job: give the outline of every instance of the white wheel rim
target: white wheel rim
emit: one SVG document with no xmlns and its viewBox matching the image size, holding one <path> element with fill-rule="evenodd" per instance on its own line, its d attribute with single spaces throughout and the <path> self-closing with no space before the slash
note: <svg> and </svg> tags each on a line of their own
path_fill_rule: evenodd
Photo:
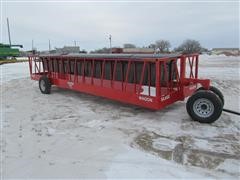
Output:
<svg viewBox="0 0 240 180">
<path fill-rule="evenodd" d="M 45 81 L 41 80 L 40 82 L 40 86 L 41 90 L 45 91 L 46 88 Z"/>
<path fill-rule="evenodd" d="M 213 103 L 209 100 L 204 98 L 199 98 L 201 99 L 197 99 L 194 103 L 193 106 L 193 110 L 195 114 L 199 116 L 199 117 L 206 118 L 210 117 L 214 112 L 214 107 Z"/>
</svg>

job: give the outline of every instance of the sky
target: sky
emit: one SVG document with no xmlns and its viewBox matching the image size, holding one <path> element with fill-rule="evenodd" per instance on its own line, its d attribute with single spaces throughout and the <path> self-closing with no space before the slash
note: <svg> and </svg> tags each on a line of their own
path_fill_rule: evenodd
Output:
<svg viewBox="0 0 240 180">
<path fill-rule="evenodd" d="M 48 43 L 50 38 L 52 49 L 66 45 L 73 46 L 75 41 L 80 48 L 88 51 L 105 47 L 109 47 L 109 36 L 111 33 L 112 39 L 112 46 L 116 46 L 120 47 L 125 43 L 132 43 L 140 47 L 149 45 L 157 40 L 162 39 L 169 40 L 173 48 L 179 45 L 186 39 L 194 39 L 199 41 L 204 47 L 208 48 L 227 47 L 225 48 L 239 47 L 239 2 L 235 1 L 216 1 L 218 2 L 210 1 L 206 2 L 194 1 L 147 2 L 133 1 L 98 2 L 56 1 L 22 1 L 20 2 L 8 0 L 8 1 L 1 0 L 1 42 L 8 43 L 7 27 L 6 18 L 9 17 L 11 34 L 12 44 L 23 44 L 25 50 L 31 49 L 33 39 L 35 47 L 39 50 L 48 50 Z"/>
</svg>

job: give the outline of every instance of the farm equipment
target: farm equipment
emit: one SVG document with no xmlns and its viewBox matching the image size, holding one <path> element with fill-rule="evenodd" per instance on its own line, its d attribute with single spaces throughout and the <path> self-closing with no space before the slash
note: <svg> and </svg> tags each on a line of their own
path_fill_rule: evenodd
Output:
<svg viewBox="0 0 240 180">
<path fill-rule="evenodd" d="M 10 30 L 9 21 L 7 17 L 8 36 L 9 40 L 9 44 L 4 44 L 0 43 L 0 60 L 2 59 L 6 59 L 10 57 L 10 58 L 14 59 L 20 55 L 20 52 L 18 48 L 13 48 L 11 47 L 16 47 L 23 48 L 23 46 L 21 45 L 14 45 L 11 43 L 11 39 Z"/>
<path fill-rule="evenodd" d="M 186 108 L 188 113 L 192 119 L 204 123 L 211 123 L 218 119 L 222 113 L 224 101 L 222 93 L 217 88 L 210 86 L 210 79 L 198 79 L 198 70 L 199 54 L 193 54 L 189 55 L 173 54 L 164 55 L 158 54 L 70 54 L 66 55 L 51 55 L 29 56 L 29 66 L 31 79 L 39 81 L 39 85 L 40 91 L 44 94 L 50 94 L 52 85 L 59 87 L 78 91 L 119 101 L 125 103 L 131 104 L 155 110 L 161 109 L 178 101 L 183 101 L 186 97 L 190 97 L 187 102 Z"/>
<path fill-rule="evenodd" d="M 15 45 L 1 44 L 0 42 L 0 59 L 6 59 L 10 57 L 13 58 L 18 57 L 20 54 L 20 52 L 18 48 L 11 48 L 14 47 L 18 47 L 22 48 L 24 46 L 20 45 Z"/>
</svg>

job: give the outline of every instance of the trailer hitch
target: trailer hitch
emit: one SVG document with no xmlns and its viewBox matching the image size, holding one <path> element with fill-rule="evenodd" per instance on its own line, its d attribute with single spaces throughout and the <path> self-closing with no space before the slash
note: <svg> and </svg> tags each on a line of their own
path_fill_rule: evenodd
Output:
<svg viewBox="0 0 240 180">
<path fill-rule="evenodd" d="M 226 109 L 223 108 L 223 111 L 233 114 L 238 115 L 240 116 L 240 113 L 232 110 Z"/>
</svg>

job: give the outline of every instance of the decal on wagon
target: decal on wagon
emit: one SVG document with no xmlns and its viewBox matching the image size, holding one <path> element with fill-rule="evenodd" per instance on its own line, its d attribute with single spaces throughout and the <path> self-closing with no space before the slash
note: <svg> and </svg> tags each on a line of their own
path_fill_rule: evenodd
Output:
<svg viewBox="0 0 240 180">
<path fill-rule="evenodd" d="M 145 101 L 148 102 L 153 102 L 153 99 L 148 97 L 140 96 L 139 95 L 139 100 Z"/>
<path fill-rule="evenodd" d="M 71 88 L 72 90 L 72 86 L 75 84 L 73 82 L 69 81 L 67 83 L 70 89 Z"/>
<path fill-rule="evenodd" d="M 161 102 L 165 101 L 169 99 L 170 99 L 170 95 L 165 95 L 167 96 L 161 97 Z"/>
</svg>

